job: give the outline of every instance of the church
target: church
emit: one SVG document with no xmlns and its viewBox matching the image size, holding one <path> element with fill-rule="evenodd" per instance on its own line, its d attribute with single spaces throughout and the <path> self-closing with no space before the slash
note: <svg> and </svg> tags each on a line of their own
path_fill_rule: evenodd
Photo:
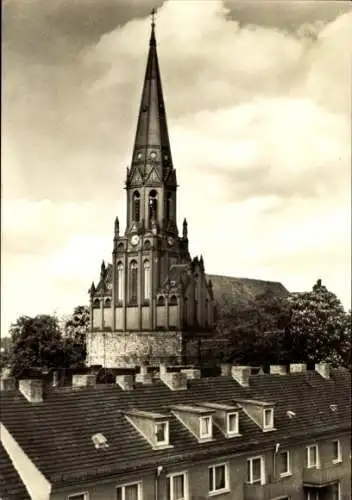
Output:
<svg viewBox="0 0 352 500">
<path fill-rule="evenodd" d="M 199 358 L 201 343 L 210 336 L 215 321 L 217 308 L 221 308 L 221 300 L 224 294 L 234 300 L 242 300 L 268 289 L 281 296 L 287 291 L 280 283 L 206 275 L 203 256 L 191 258 L 189 251 L 188 228 L 185 218 L 180 233 L 177 224 L 177 180 L 171 152 L 157 51 L 154 20 L 153 20 L 149 45 L 149 49 L 131 163 L 127 171 L 125 187 L 126 191 L 127 217 L 125 231 L 121 233 L 119 218 L 115 219 L 113 240 L 112 263 L 107 265 L 102 261 L 99 283 L 90 286 L 90 329 L 87 339 L 87 366 L 98 365 L 108 368 L 132 366 L 139 362 L 159 362 L 167 360 L 177 363 L 186 363 Z"/>
</svg>

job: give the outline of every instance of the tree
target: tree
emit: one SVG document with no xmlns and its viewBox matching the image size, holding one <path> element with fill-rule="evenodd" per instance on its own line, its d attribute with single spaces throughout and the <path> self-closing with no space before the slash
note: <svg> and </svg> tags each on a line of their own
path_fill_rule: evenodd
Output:
<svg viewBox="0 0 352 500">
<path fill-rule="evenodd" d="M 251 365 L 275 364 L 284 361 L 289 355 L 284 348 L 284 341 L 290 318 L 290 312 L 285 299 L 275 296 L 270 290 L 256 297 L 244 307 L 234 304 L 227 297 L 223 297 L 224 306 L 216 324 L 216 335 L 218 339 L 225 338 L 229 339 L 229 346 L 230 354 L 224 357 L 233 362 Z"/>
<path fill-rule="evenodd" d="M 73 339 L 76 343 L 80 343 L 85 344 L 86 336 L 89 330 L 90 318 L 89 307 L 85 306 L 80 305 L 80 306 L 75 307 L 73 312 L 70 318 L 66 320 L 64 327 L 64 333 L 65 337 Z"/>
<path fill-rule="evenodd" d="M 7 366 L 8 364 L 11 353 L 12 345 L 12 341 L 11 337 L 7 336 L 4 336 L 0 338 L 0 369 L 1 369 Z"/>
<path fill-rule="evenodd" d="M 34 317 L 22 316 L 10 327 L 10 331 L 13 345 L 9 362 L 12 374 L 16 377 L 20 377 L 25 370 L 34 369 L 56 369 L 82 366 L 84 361 L 83 351 L 82 347 L 77 345 L 70 339 L 63 339 L 61 331 L 56 317 L 48 315 L 38 315 Z"/>
<path fill-rule="evenodd" d="M 292 362 L 300 362 L 313 363 L 324 361 L 330 362 L 335 366 L 339 365 L 350 366 L 351 362 L 351 313 L 346 313 L 339 299 L 318 280 L 311 291 L 302 293 L 293 293 L 287 298 L 292 313 L 289 330 L 286 341 L 291 344 Z"/>
</svg>

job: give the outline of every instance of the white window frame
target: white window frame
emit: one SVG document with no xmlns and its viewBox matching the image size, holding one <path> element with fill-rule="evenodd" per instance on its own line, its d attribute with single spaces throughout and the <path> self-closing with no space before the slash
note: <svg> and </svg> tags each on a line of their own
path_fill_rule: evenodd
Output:
<svg viewBox="0 0 352 500">
<path fill-rule="evenodd" d="M 216 468 L 223 467 L 225 468 L 225 487 L 220 489 L 209 490 L 208 495 L 208 496 L 212 496 L 217 495 L 221 493 L 229 492 L 230 491 L 229 470 L 229 464 L 227 463 L 218 463 L 220 464 L 215 464 L 208 467 L 208 479 L 209 477 L 209 470 L 212 469 L 213 483 L 214 487 L 216 483 L 215 478 L 216 480 L 215 470 Z"/>
<path fill-rule="evenodd" d="M 169 443 L 169 422 L 167 421 L 163 421 L 161 422 L 155 422 L 154 426 L 155 440 L 157 446 L 168 445 Z M 157 426 L 159 425 L 165 425 L 165 438 L 167 438 L 163 441 L 158 441 L 157 438 Z"/>
<path fill-rule="evenodd" d="M 311 492 L 313 491 L 308 491 L 307 493 L 306 500 L 319 500 L 319 496 L 317 495 L 319 495 L 317 491 Z"/>
<path fill-rule="evenodd" d="M 311 444 L 313 445 L 308 445 L 306 448 L 307 467 L 308 468 L 319 468 L 319 461 L 320 463 L 319 454 L 319 449 L 318 444 Z M 315 464 L 311 463 L 310 458 L 310 449 L 311 449 L 314 448 L 316 449 L 316 462 Z"/>
<path fill-rule="evenodd" d="M 334 457 L 332 461 L 335 464 L 342 462 L 341 444 L 339 439 L 335 439 L 331 442 L 333 443 L 337 443 L 338 454 L 337 458 Z"/>
<path fill-rule="evenodd" d="M 212 438 L 212 416 L 208 416 L 210 415 L 206 416 L 199 417 L 199 431 L 200 439 L 203 439 Z M 202 421 L 204 421 L 205 420 L 209 420 L 209 432 L 205 434 L 202 433 Z"/>
<path fill-rule="evenodd" d="M 81 492 L 73 493 L 67 496 L 67 500 L 74 500 L 74 497 L 79 495 L 83 495 L 84 496 L 84 500 L 89 500 L 89 494 L 86 490 L 85 492 Z"/>
<path fill-rule="evenodd" d="M 250 478 L 246 480 L 247 484 L 256 484 L 260 483 L 262 485 L 266 484 L 265 483 L 265 463 L 264 458 L 261 454 L 260 456 L 256 456 L 248 458 L 247 460 L 250 464 Z M 260 461 L 260 479 L 253 481 L 253 461 L 259 459 Z"/>
<path fill-rule="evenodd" d="M 135 482 L 126 483 L 121 485 L 117 485 L 115 488 L 116 491 L 115 496 L 115 500 L 117 497 L 117 489 L 121 488 L 122 490 L 122 500 L 125 500 L 125 496 L 126 496 L 125 492 L 125 488 L 136 485 L 138 486 L 138 496 L 137 500 L 143 500 L 142 491 L 142 482 L 140 481 L 133 481 Z"/>
<path fill-rule="evenodd" d="M 281 473 L 280 471 L 280 476 L 281 478 L 286 477 L 292 475 L 291 468 L 291 460 L 290 451 L 288 450 L 284 450 L 279 452 L 279 455 L 286 453 L 287 457 L 287 471 Z"/>
<path fill-rule="evenodd" d="M 264 408 L 263 411 L 263 429 L 266 430 L 273 429 L 274 425 L 274 412 L 273 408 Z M 267 412 L 270 412 L 270 424 L 268 425 L 266 425 L 266 417 L 265 417 Z"/>
<path fill-rule="evenodd" d="M 186 471 L 180 471 L 182 472 L 171 473 L 167 475 L 168 480 L 169 478 L 170 484 L 170 490 L 169 495 L 170 493 L 170 500 L 176 500 L 174 496 L 174 487 L 173 482 L 174 478 L 183 475 L 184 477 L 184 500 L 189 500 L 189 489 L 188 472 Z"/>
<path fill-rule="evenodd" d="M 227 434 L 230 435 L 238 435 L 239 433 L 239 413 L 237 412 L 229 412 L 231 413 L 227 413 L 227 419 L 226 417 L 227 425 Z M 230 417 L 233 417 L 231 416 L 236 416 L 236 426 L 235 430 L 231 430 L 230 427 Z"/>
</svg>

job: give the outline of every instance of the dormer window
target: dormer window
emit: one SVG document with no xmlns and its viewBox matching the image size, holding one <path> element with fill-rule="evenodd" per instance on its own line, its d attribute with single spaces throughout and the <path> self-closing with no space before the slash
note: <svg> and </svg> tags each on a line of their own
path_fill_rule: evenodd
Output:
<svg viewBox="0 0 352 500">
<path fill-rule="evenodd" d="M 239 432 L 239 416 L 237 412 L 232 412 L 234 413 L 228 413 L 227 416 L 227 434 L 230 435 L 238 434 Z"/>
<path fill-rule="evenodd" d="M 157 445 L 168 445 L 169 443 L 169 427 L 168 422 L 159 422 L 155 424 L 155 431 L 156 441 Z"/>
<path fill-rule="evenodd" d="M 266 430 L 272 429 L 274 425 L 273 410 L 273 409 L 269 408 L 271 409 L 264 409 L 263 412 L 263 429 Z"/>
<path fill-rule="evenodd" d="M 200 437 L 201 439 L 206 438 L 211 438 L 212 436 L 212 417 L 210 416 L 206 416 L 204 417 L 200 417 Z"/>
</svg>

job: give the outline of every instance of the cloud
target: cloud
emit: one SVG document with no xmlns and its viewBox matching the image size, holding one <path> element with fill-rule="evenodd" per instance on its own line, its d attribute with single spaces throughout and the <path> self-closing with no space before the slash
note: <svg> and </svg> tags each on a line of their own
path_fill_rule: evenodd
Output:
<svg viewBox="0 0 352 500">
<path fill-rule="evenodd" d="M 188 217 L 191 252 L 204 255 L 207 272 L 279 280 L 293 290 L 309 288 L 319 277 L 349 305 L 350 247 L 350 59 L 347 47 L 351 47 L 350 16 L 343 3 L 285 2 L 285 6 L 237 1 L 168 1 L 163 3 L 157 14 L 157 39 L 173 156 L 179 183 L 178 218 Z M 125 194 L 122 188 L 131 155 L 151 24 L 146 18 L 153 2 L 117 2 L 110 0 L 76 2 L 32 0 L 24 5 L 16 0 L 5 5 L 2 163 L 3 167 L 3 325 L 22 313 L 50 312 L 57 307 L 68 310 L 87 298 L 86 291 L 91 281 L 97 279 L 101 260 L 111 255 L 113 221 L 117 213 L 124 230 Z"/>
</svg>

